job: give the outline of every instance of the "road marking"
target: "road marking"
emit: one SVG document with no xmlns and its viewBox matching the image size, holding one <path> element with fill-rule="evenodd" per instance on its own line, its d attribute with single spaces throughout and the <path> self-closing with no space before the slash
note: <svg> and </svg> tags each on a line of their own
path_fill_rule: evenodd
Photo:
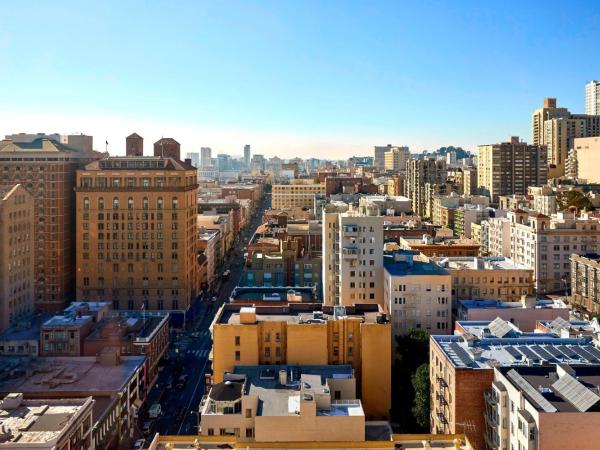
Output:
<svg viewBox="0 0 600 450">
<path fill-rule="evenodd" d="M 189 413 L 191 404 L 193 400 L 197 390 L 200 383 L 204 378 L 204 374 L 206 369 L 207 364 L 209 360 L 207 359 L 206 359 L 195 387 L 193 392 L 191 396 L 185 411 L 185 415 L 179 428 L 177 432 L 177 435 L 179 435 Z"/>
</svg>

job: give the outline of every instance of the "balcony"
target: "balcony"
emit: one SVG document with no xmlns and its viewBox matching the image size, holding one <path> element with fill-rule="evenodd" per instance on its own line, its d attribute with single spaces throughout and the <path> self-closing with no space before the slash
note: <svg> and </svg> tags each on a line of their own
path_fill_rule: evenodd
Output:
<svg viewBox="0 0 600 450">
<path fill-rule="evenodd" d="M 353 247 L 346 247 L 342 248 L 342 255 L 344 259 L 356 259 L 358 258 L 358 254 L 359 252 L 357 248 Z"/>
<path fill-rule="evenodd" d="M 436 376 L 436 381 L 438 385 L 439 388 L 442 389 L 447 388 L 448 386 L 446 382 L 442 377 L 438 376 L 437 378 Z"/>
</svg>

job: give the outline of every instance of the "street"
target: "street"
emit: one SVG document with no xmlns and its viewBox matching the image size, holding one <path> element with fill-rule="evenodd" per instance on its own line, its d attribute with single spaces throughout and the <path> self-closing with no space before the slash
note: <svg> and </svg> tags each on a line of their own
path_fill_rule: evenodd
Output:
<svg viewBox="0 0 600 450">
<path fill-rule="evenodd" d="M 205 293 L 201 298 L 200 311 L 194 323 L 188 323 L 184 331 L 172 330 L 169 357 L 160 373 L 157 381 L 149 393 L 137 424 L 136 435 L 147 438 L 157 432 L 163 435 L 188 435 L 197 433 L 199 417 L 198 407 L 205 392 L 205 374 L 211 372 L 211 363 L 209 359 L 212 344 L 209 327 L 220 306 L 228 300 L 232 291 L 238 284 L 243 271 L 243 249 L 245 239 L 250 239 L 258 226 L 262 223 L 263 213 L 270 203 L 269 199 L 258 204 L 252 219 L 237 238 L 233 247 L 225 259 L 220 271 L 230 270 L 230 275 L 227 279 L 221 280 L 216 292 Z M 163 413 L 152 422 L 148 417 L 148 409 L 155 403 L 160 403 Z M 144 434 L 144 423 L 151 421 L 149 431 Z M 187 381 L 178 386 L 178 380 L 187 375 Z M 217 297 L 215 303 L 210 299 Z"/>
</svg>

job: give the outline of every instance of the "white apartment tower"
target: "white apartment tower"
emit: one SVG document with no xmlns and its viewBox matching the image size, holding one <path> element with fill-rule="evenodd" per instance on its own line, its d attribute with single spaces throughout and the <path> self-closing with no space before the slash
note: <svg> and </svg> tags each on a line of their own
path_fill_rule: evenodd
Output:
<svg viewBox="0 0 600 450">
<path fill-rule="evenodd" d="M 600 81 L 592 80 L 585 87 L 585 115 L 600 115 Z"/>
<path fill-rule="evenodd" d="M 244 147 L 244 166 L 245 168 L 249 168 L 250 167 L 251 159 L 251 146 L 248 144 L 247 143 Z"/>
<path fill-rule="evenodd" d="M 347 204 L 340 202 L 333 202 L 325 207 L 323 214 L 323 271 L 324 303 L 328 305 L 352 305 L 356 303 L 376 303 L 383 306 L 383 218 L 376 207 L 363 206 L 356 209 L 350 209 Z"/>
<path fill-rule="evenodd" d="M 200 155 L 201 161 L 201 167 L 204 168 L 210 167 L 212 164 L 212 151 L 210 147 L 202 147 L 201 150 L 201 157 Z"/>
</svg>

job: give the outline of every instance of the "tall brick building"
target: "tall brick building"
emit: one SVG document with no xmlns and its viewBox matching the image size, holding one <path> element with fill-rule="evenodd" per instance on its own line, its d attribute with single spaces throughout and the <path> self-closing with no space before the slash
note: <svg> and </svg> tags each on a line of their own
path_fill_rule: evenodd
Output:
<svg viewBox="0 0 600 450">
<path fill-rule="evenodd" d="M 36 309 L 51 312 L 60 311 L 67 301 L 72 300 L 74 296 L 75 229 L 74 196 L 75 173 L 78 168 L 101 157 L 100 153 L 89 151 L 89 147 L 77 149 L 46 138 L 38 138 L 27 142 L 17 142 L 7 139 L 0 141 L 0 184 L 20 184 L 33 195 L 35 206 L 35 227 L 32 238 L 35 247 L 34 270 L 34 298 Z"/>
<path fill-rule="evenodd" d="M 199 292 L 199 273 L 197 259 L 196 194 L 197 189 L 196 170 L 193 166 L 171 158 L 149 157 L 109 157 L 92 163 L 77 172 L 76 199 L 77 229 L 77 296 L 83 300 L 112 301 L 114 309 L 140 309 L 143 304 L 146 310 L 169 310 L 177 314 L 185 313 Z"/>
<path fill-rule="evenodd" d="M 136 133 L 134 133 L 126 137 L 126 155 L 129 156 L 137 156 L 135 157 L 143 156 L 143 137 L 142 137 Z"/>
</svg>

